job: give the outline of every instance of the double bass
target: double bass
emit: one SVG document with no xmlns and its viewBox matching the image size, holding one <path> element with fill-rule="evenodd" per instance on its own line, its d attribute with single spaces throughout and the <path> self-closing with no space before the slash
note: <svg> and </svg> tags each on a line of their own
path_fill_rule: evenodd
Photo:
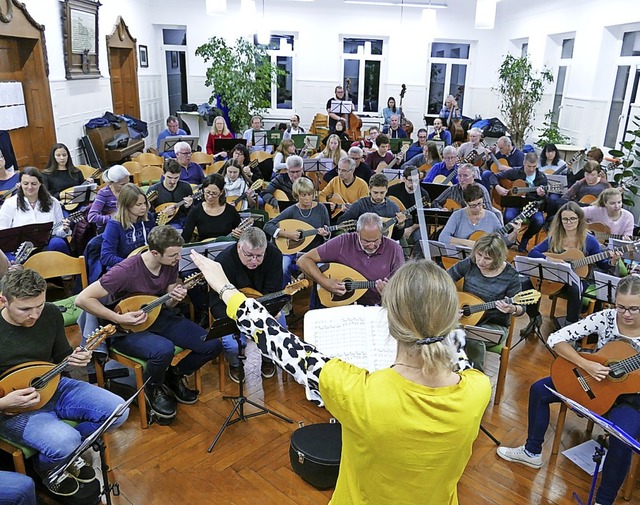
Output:
<svg viewBox="0 0 640 505">
<path fill-rule="evenodd" d="M 464 90 L 464 86 L 459 86 L 458 91 L 454 98 L 454 102 L 449 112 L 447 123 L 447 127 L 451 134 L 451 139 L 452 143 L 457 142 L 464 142 L 465 138 L 465 134 L 464 129 L 461 124 L 461 120 L 453 118 L 455 110 L 458 109 L 457 103 L 462 94 Z"/>
<path fill-rule="evenodd" d="M 363 125 L 361 118 L 352 110 L 347 117 L 347 127 L 346 134 L 352 141 L 356 141 L 361 139 L 361 129 Z M 346 78 L 345 97 L 346 100 L 350 100 L 351 82 L 351 78 Z"/>
<path fill-rule="evenodd" d="M 407 119 L 403 111 L 402 106 L 403 99 L 406 92 L 406 85 L 402 84 L 400 95 L 400 102 L 399 106 L 400 112 L 400 126 L 406 133 L 408 138 L 410 137 L 414 129 L 412 122 Z"/>
</svg>

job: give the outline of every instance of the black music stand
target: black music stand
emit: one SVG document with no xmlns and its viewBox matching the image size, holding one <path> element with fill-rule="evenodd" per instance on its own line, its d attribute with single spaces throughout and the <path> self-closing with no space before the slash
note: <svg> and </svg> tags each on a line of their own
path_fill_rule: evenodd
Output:
<svg viewBox="0 0 640 505">
<path fill-rule="evenodd" d="M 20 244 L 26 241 L 32 242 L 35 247 L 43 247 L 47 245 L 50 239 L 53 226 L 51 221 L 46 223 L 38 223 L 9 228 L 0 231 L 0 249 L 4 251 L 16 251 Z"/>
<path fill-rule="evenodd" d="M 269 144 L 268 141 L 268 132 L 265 130 L 253 130 L 252 135 L 252 146 L 255 150 L 259 150 L 266 151 Z"/>
<path fill-rule="evenodd" d="M 633 451 L 640 455 L 640 443 L 630 435 L 610 421 L 604 418 L 580 404 L 561 394 L 549 387 L 545 386 L 552 393 L 565 403 L 567 407 L 575 412 L 579 415 L 585 417 L 604 430 L 607 434 L 616 438 L 628 446 Z M 592 479 L 589 496 L 585 504 L 579 498 L 577 492 L 572 493 L 573 497 L 579 505 L 591 505 L 594 501 L 595 490 L 596 486 L 601 462 L 605 451 L 601 442 L 600 447 L 596 448 L 593 458 L 595 468 Z"/>
<path fill-rule="evenodd" d="M 238 396 L 231 396 L 227 395 L 223 396 L 223 400 L 233 400 L 234 406 L 207 450 L 210 454 L 227 427 L 241 421 L 246 421 L 250 418 L 259 416 L 265 414 L 270 414 L 282 420 L 292 424 L 292 420 L 262 405 L 247 398 L 244 393 L 244 362 L 247 358 L 244 352 L 245 346 L 241 344 L 237 325 L 235 321 L 227 317 L 215 321 L 210 329 L 206 339 L 221 338 L 228 335 L 233 334 L 238 343 L 240 376 Z M 289 297 L 283 298 L 281 297 L 274 300 L 266 301 L 263 305 L 271 315 L 276 316 L 287 302 Z M 244 409 L 245 403 L 251 405 L 257 408 L 257 412 L 245 414 Z M 233 419 L 234 414 L 237 414 L 237 418 Z"/>
<path fill-rule="evenodd" d="M 147 379 L 143 385 L 124 403 L 119 405 L 95 431 L 86 438 L 67 459 L 66 462 L 59 465 L 47 476 L 47 481 L 50 483 L 63 480 L 65 471 L 76 461 L 80 458 L 83 453 L 91 447 L 95 451 L 100 453 L 101 471 L 103 479 L 103 488 L 100 494 L 105 496 L 107 505 L 111 505 L 111 492 L 115 497 L 120 495 L 118 483 L 110 484 L 108 477 L 109 467 L 105 459 L 105 453 L 106 449 L 102 435 L 110 428 L 117 419 L 121 417 L 150 379 Z"/>
<path fill-rule="evenodd" d="M 246 147 L 247 141 L 246 139 L 226 138 L 218 138 L 214 140 L 214 155 L 224 151 L 225 152 L 230 153 L 236 146 L 240 144 Z"/>
<path fill-rule="evenodd" d="M 569 285 L 576 285 L 579 289 L 579 297 L 583 291 L 581 281 L 576 272 L 572 269 L 570 264 L 551 261 L 543 258 L 532 258 L 521 256 L 515 256 L 515 267 L 519 274 L 530 277 L 534 288 L 541 292 L 542 281 L 547 281 Z M 545 346 L 555 358 L 556 354 L 548 345 L 538 328 L 534 326 L 534 332 L 536 336 Z M 525 340 L 528 336 L 524 335 L 510 348 L 512 349 Z"/>
<path fill-rule="evenodd" d="M 61 196 L 60 201 L 61 205 L 82 204 L 94 201 L 97 195 L 97 183 L 92 183 L 90 184 L 86 184 L 75 186 L 67 190 L 65 194 Z"/>
<path fill-rule="evenodd" d="M 315 189 L 319 191 L 319 180 L 329 171 L 333 169 L 333 160 L 330 158 L 325 158 L 317 157 L 315 158 L 305 158 L 303 161 L 303 174 L 314 182 Z M 308 173 L 314 173 L 317 175 L 313 177 L 308 177 Z"/>
<path fill-rule="evenodd" d="M 596 290 L 596 294 L 595 295 L 596 299 L 609 304 L 615 304 L 615 298 L 618 284 L 622 278 L 604 273 L 597 270 L 593 270 Z"/>
</svg>

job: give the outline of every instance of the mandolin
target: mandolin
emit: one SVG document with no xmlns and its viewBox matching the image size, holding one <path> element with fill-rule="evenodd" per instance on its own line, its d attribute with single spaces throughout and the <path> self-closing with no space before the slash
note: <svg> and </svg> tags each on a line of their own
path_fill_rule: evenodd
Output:
<svg viewBox="0 0 640 505">
<path fill-rule="evenodd" d="M 0 205 L 2 205 L 6 199 L 17 194 L 19 188 L 19 184 L 17 184 L 15 188 L 11 190 L 7 190 L 3 193 L 0 196 Z"/>
<path fill-rule="evenodd" d="M 280 230 L 289 231 L 297 231 L 300 235 L 298 239 L 290 239 L 279 236 L 275 239 L 275 244 L 283 254 L 294 254 L 305 249 L 313 240 L 318 233 L 318 229 L 303 221 L 294 219 L 284 219 L 278 225 Z M 337 230 L 348 231 L 354 231 L 356 227 L 356 220 L 349 220 L 337 225 L 325 227 L 330 233 Z"/>
<path fill-rule="evenodd" d="M 327 203 L 331 203 L 335 204 L 334 208 L 331 212 L 331 218 L 335 218 L 342 213 L 347 210 L 350 204 L 346 202 L 340 194 L 336 193 L 331 193 L 326 199 Z"/>
<path fill-rule="evenodd" d="M 53 224 L 52 231 L 59 227 L 63 225 L 65 220 L 69 221 L 71 223 L 77 223 L 85 219 L 86 219 L 85 213 L 82 211 L 77 211 L 72 213 L 67 217 L 62 220 L 57 222 Z"/>
<path fill-rule="evenodd" d="M 462 312 L 460 320 L 461 325 L 466 326 L 474 326 L 481 320 L 484 315 L 485 311 L 496 308 L 497 301 L 484 302 L 478 297 L 472 294 L 465 292 L 458 292 L 459 308 Z M 530 290 L 522 291 L 513 296 L 512 298 L 506 297 L 500 300 L 511 304 L 527 305 L 537 303 L 541 296 L 541 292 L 531 289 Z"/>
<path fill-rule="evenodd" d="M 513 227 L 512 223 L 516 221 L 521 221 L 530 217 L 534 215 L 538 210 L 539 202 L 533 201 L 526 205 L 524 209 L 512 220 L 494 232 L 503 235 L 507 235 L 513 231 Z M 477 241 L 481 237 L 487 233 L 483 231 L 479 230 L 474 232 L 469 236 L 468 240 Z"/>
<path fill-rule="evenodd" d="M 403 159 L 410 146 L 409 144 L 405 144 L 394 157 L 389 164 L 383 161 L 378 164 L 376 168 L 376 173 L 382 173 L 382 169 L 390 169 L 394 167 L 399 161 Z"/>
<path fill-rule="evenodd" d="M 556 261 L 563 261 L 569 264 L 579 277 L 584 278 L 588 276 L 589 272 L 589 265 L 605 259 L 609 259 L 613 253 L 624 253 L 640 250 L 640 240 L 632 243 L 585 257 L 582 251 L 574 248 L 566 250 L 562 253 L 554 253 L 548 252 L 544 253 L 547 258 Z"/>
<path fill-rule="evenodd" d="M 131 332 L 139 332 L 148 329 L 156 320 L 163 304 L 171 299 L 170 293 L 167 293 L 159 297 L 152 295 L 137 295 L 131 296 L 122 300 L 115 306 L 114 311 L 120 314 L 139 311 L 140 310 L 147 314 L 147 319 L 143 322 L 135 325 L 129 324 L 125 324 L 119 325 L 122 329 Z M 200 272 L 185 278 L 183 286 L 187 289 L 191 289 L 205 280 L 203 274 Z"/>
<path fill-rule="evenodd" d="M 580 353 L 581 357 L 611 368 L 607 377 L 601 381 L 597 381 L 583 369 L 562 357 L 557 357 L 551 366 L 551 377 L 557 391 L 586 407 L 599 415 L 603 415 L 612 407 L 619 395 L 624 394 L 638 393 L 640 389 L 640 374 L 638 370 L 640 366 L 640 354 L 630 345 L 622 341 L 614 341 L 608 343 L 595 353 Z"/>
<path fill-rule="evenodd" d="M 301 280 L 294 281 L 290 283 L 282 290 L 264 295 L 256 290 L 248 287 L 238 289 L 248 297 L 254 298 L 261 303 L 271 300 L 279 298 L 283 296 L 291 296 L 301 290 L 306 289 L 309 285 L 309 281 L 306 279 L 299 279 Z"/>
<path fill-rule="evenodd" d="M 168 202 L 158 205 L 155 210 L 156 212 L 156 225 L 160 226 L 168 223 L 174 219 L 177 215 L 180 207 L 186 204 L 185 198 L 179 202 Z M 203 196 L 203 189 L 198 189 L 191 195 L 194 201 L 201 199 Z"/>
<path fill-rule="evenodd" d="M 233 206 L 239 211 L 242 210 L 243 202 L 248 199 L 247 192 L 245 192 L 235 199 L 231 204 Z M 253 182 L 250 186 L 247 191 L 255 191 L 263 187 L 264 181 L 263 179 L 258 179 Z"/>
<path fill-rule="evenodd" d="M 399 217 L 395 216 L 391 218 L 382 218 L 383 222 L 383 227 L 382 231 L 383 235 L 390 236 L 393 230 L 393 226 L 398 223 L 398 218 Z M 417 204 L 414 205 L 401 212 L 403 214 L 408 217 L 413 211 L 417 209 Z M 430 207 L 431 205 L 427 198 L 423 196 L 422 201 L 422 207 Z"/>
<path fill-rule="evenodd" d="M 33 243 L 29 241 L 25 241 L 20 244 L 15 254 L 15 257 L 12 263 L 14 265 L 20 265 L 24 263 L 28 258 L 35 248 Z"/>
<path fill-rule="evenodd" d="M 347 305 L 355 302 L 365 294 L 368 289 L 375 289 L 375 281 L 368 280 L 356 270 L 348 266 L 337 263 L 326 263 L 322 265 L 318 265 L 321 272 L 328 278 L 336 279 L 345 283 L 346 292 L 342 295 L 335 294 L 325 289 L 318 283 L 317 288 L 318 296 L 322 305 L 326 307 L 333 307 Z"/>
<path fill-rule="evenodd" d="M 59 383 L 59 377 L 68 364 L 68 356 L 58 366 L 47 362 L 35 361 L 27 362 L 9 369 L 0 376 L 0 396 L 4 396 L 13 391 L 33 387 L 40 393 L 40 400 L 37 405 L 24 408 L 15 408 L 3 410 L 7 413 L 17 413 L 36 410 L 40 408 L 49 401 L 56 391 Z M 85 344 L 82 348 L 83 351 L 91 351 L 101 344 L 105 339 L 116 331 L 115 326 L 110 324 L 94 331 L 87 339 Z"/>
</svg>

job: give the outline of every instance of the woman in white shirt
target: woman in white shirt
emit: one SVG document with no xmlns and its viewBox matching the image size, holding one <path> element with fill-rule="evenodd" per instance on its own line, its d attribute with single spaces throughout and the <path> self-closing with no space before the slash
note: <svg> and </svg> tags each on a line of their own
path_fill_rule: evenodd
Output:
<svg viewBox="0 0 640 505">
<path fill-rule="evenodd" d="M 53 222 L 54 226 L 51 239 L 44 250 L 64 252 L 66 254 L 70 253 L 66 238 L 70 233 L 70 222 L 64 218 L 59 201 L 52 197 L 46 188 L 43 176 L 36 167 L 27 167 L 20 172 L 18 193 L 7 199 L 0 209 L 0 229 L 7 229 L 31 224 Z"/>
</svg>

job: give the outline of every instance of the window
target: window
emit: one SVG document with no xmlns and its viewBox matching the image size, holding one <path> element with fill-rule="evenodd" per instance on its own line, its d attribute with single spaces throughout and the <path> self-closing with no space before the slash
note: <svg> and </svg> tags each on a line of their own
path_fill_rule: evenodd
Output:
<svg viewBox="0 0 640 505">
<path fill-rule="evenodd" d="M 640 56 L 640 31 L 635 31 L 633 32 L 628 32 L 624 33 L 621 54 L 621 56 Z"/>
<path fill-rule="evenodd" d="M 272 64 L 286 73 L 277 77 L 276 83 L 272 85 L 270 100 L 272 109 L 293 109 L 293 73 L 294 39 L 294 35 L 286 35 L 272 34 L 269 43 L 266 48 Z M 254 37 L 254 42 L 257 46 L 257 37 Z"/>
<path fill-rule="evenodd" d="M 470 49 L 470 44 L 460 44 L 433 42 L 431 50 L 431 68 L 428 105 L 427 113 L 431 115 L 438 115 L 444 103 L 446 96 L 450 94 L 456 97 L 461 113 L 463 108 L 465 81 Z"/>
<path fill-rule="evenodd" d="M 343 38 L 343 86 L 345 90 L 345 99 L 351 100 L 358 111 L 369 112 L 378 112 L 384 105 L 380 106 L 380 76 L 383 57 L 383 40 L 375 39 L 365 39 Z"/>
<path fill-rule="evenodd" d="M 556 84 L 552 109 L 552 121 L 557 122 L 559 121 L 560 106 L 562 105 L 563 95 L 568 67 L 570 65 L 570 61 L 566 61 L 572 59 L 574 44 L 575 40 L 574 38 L 562 39 L 561 50 L 561 64 L 558 69 L 558 74 L 556 80 Z"/>
<path fill-rule="evenodd" d="M 522 43 L 521 48 L 521 57 L 524 57 L 528 55 L 528 42 L 524 42 L 526 43 Z"/>
</svg>

